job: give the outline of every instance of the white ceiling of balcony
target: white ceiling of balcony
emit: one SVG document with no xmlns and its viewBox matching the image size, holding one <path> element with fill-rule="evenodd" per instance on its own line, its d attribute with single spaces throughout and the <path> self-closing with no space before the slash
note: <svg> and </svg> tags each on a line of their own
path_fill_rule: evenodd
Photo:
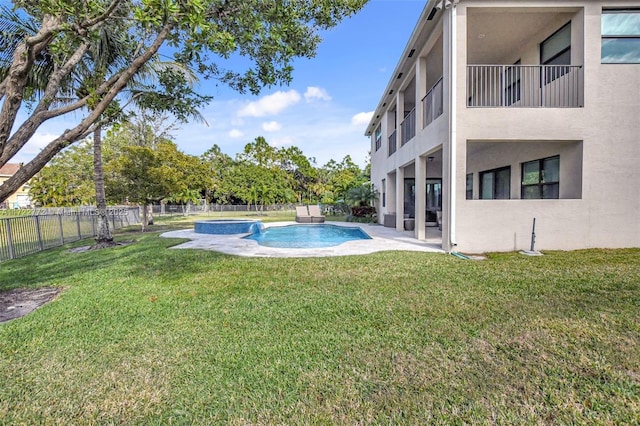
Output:
<svg viewBox="0 0 640 426">
<path fill-rule="evenodd" d="M 569 20 L 575 13 L 575 9 L 571 10 L 564 8 L 547 9 L 533 8 L 521 8 L 517 9 L 509 8 L 469 8 L 467 22 L 467 64 L 502 64 L 506 60 L 513 57 L 513 53 L 518 51 L 533 38 L 540 38 L 540 31 L 554 21 Z"/>
</svg>

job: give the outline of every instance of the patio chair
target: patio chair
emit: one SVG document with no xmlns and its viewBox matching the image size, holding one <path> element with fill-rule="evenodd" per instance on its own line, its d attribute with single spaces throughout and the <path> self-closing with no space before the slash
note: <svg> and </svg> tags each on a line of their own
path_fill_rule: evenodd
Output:
<svg viewBox="0 0 640 426">
<path fill-rule="evenodd" d="M 295 221 L 298 223 L 312 223 L 312 218 L 308 211 L 307 206 L 296 206 L 296 216 Z"/>
<path fill-rule="evenodd" d="M 312 223 L 324 223 L 325 221 L 325 216 L 321 214 L 320 207 L 317 205 L 309 205 L 308 208 L 312 221 Z"/>
</svg>

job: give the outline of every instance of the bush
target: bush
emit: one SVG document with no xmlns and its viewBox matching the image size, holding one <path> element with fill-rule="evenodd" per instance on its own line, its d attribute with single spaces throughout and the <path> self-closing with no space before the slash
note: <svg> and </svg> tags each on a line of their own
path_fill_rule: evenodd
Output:
<svg viewBox="0 0 640 426">
<path fill-rule="evenodd" d="M 372 223 L 376 222 L 377 216 L 375 207 L 369 206 L 355 206 L 351 208 L 351 214 L 347 218 L 347 222 Z"/>
</svg>

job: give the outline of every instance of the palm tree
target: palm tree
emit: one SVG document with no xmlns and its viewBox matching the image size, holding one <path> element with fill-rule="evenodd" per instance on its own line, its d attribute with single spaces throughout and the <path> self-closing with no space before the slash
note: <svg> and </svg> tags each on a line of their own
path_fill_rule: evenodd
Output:
<svg viewBox="0 0 640 426">
<path fill-rule="evenodd" d="M 374 202 L 378 200 L 379 194 L 377 190 L 369 183 L 365 183 L 365 184 L 350 188 L 347 193 L 346 199 L 349 204 L 353 206 L 357 206 L 361 207 L 368 206 L 372 206 Z"/>
</svg>

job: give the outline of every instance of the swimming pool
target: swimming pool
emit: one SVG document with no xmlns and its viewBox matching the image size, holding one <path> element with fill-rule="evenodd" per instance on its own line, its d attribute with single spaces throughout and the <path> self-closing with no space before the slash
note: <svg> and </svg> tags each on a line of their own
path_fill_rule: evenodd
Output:
<svg viewBox="0 0 640 426">
<path fill-rule="evenodd" d="M 327 224 L 309 225 L 295 225 L 271 227 L 254 231 L 254 233 L 243 238 L 255 240 L 262 246 L 281 248 L 319 248 L 336 246 L 347 241 L 370 239 L 372 238 L 359 227 L 346 227 Z"/>
</svg>

